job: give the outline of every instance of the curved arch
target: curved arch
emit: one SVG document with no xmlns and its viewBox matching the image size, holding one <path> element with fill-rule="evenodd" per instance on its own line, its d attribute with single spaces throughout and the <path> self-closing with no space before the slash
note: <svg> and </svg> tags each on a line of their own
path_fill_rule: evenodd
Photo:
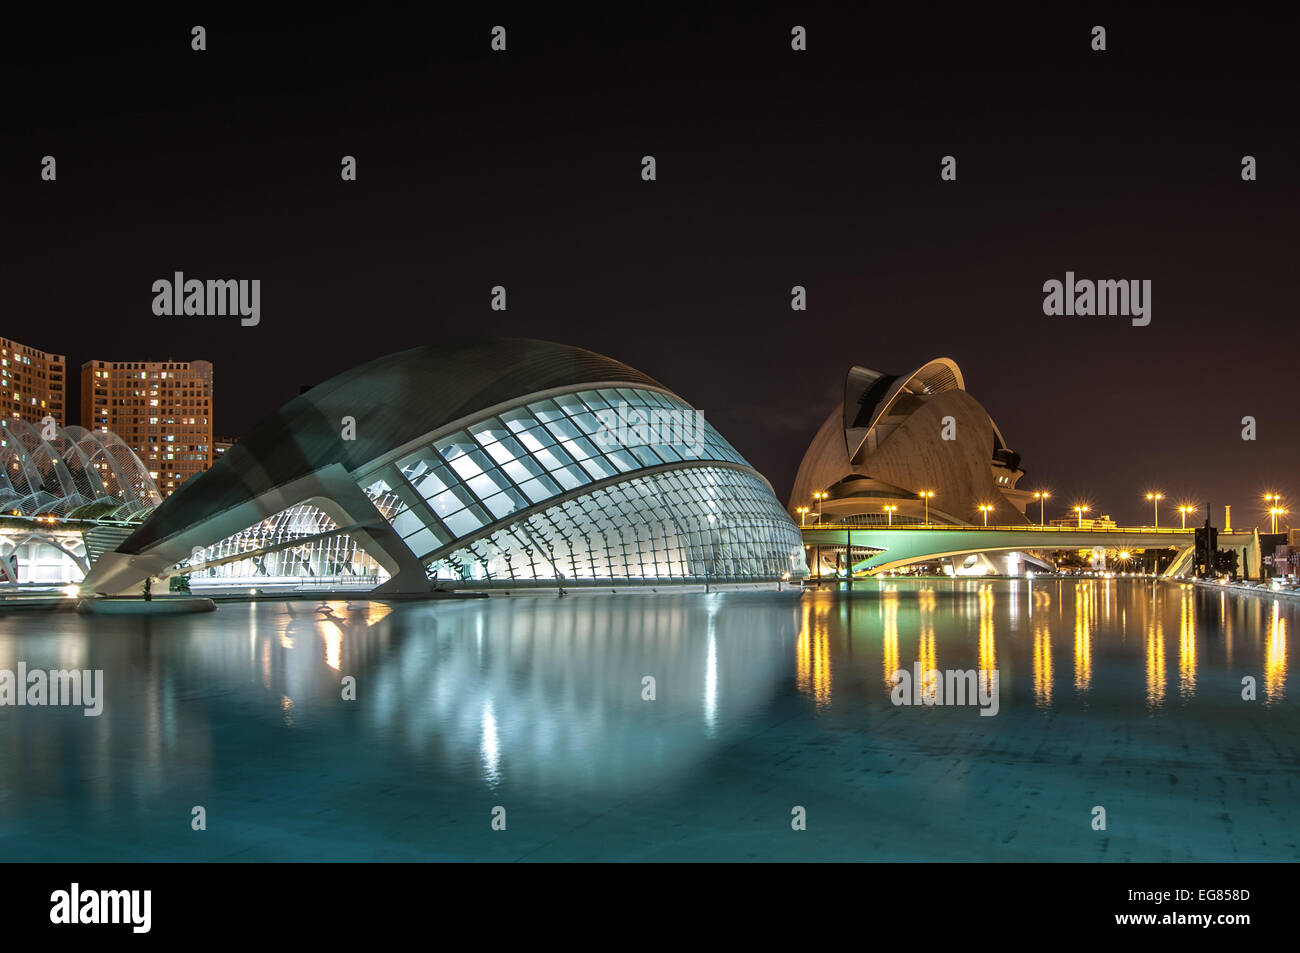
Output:
<svg viewBox="0 0 1300 953">
<path fill-rule="evenodd" d="M 2 541 L 12 547 L 7 555 L 16 552 L 18 548 L 28 543 L 36 543 L 57 550 L 71 559 L 84 573 L 88 573 L 90 568 L 84 543 L 80 547 L 79 553 L 76 546 L 66 546 L 62 544 L 54 537 L 37 533 L 30 533 L 15 539 L 9 538 Z"/>
<path fill-rule="evenodd" d="M 81 496 L 89 501 L 97 500 L 108 495 L 96 469 L 92 466 L 90 458 L 79 444 L 75 435 L 68 428 L 62 428 L 57 431 L 55 438 L 49 442 L 62 457 Z"/>
<path fill-rule="evenodd" d="M 18 425 L 26 423 L 17 418 L 2 418 L 0 422 L 0 431 L 3 431 L 3 439 L 0 439 L 0 463 L 3 467 L 6 478 L 15 496 L 21 500 L 41 491 L 43 487 L 43 480 L 30 458 L 29 449 L 23 439 L 26 431 Z"/>
<path fill-rule="evenodd" d="M 97 435 L 80 427 L 56 428 L 54 438 L 47 439 L 32 423 L 18 418 L 0 418 L 0 506 L 27 515 L 57 514 L 65 515 L 89 503 L 111 503 L 116 507 L 115 514 L 154 508 L 162 499 L 142 462 L 120 438 L 108 431 Z M 112 476 L 106 484 L 103 470 Z"/>
<path fill-rule="evenodd" d="M 964 376 L 955 361 L 945 357 L 939 357 L 928 362 L 910 374 L 894 378 L 869 412 L 864 425 L 860 414 L 851 426 L 846 426 L 846 447 L 850 460 L 856 460 L 863 448 L 870 442 L 878 446 L 894 427 L 889 424 L 889 418 L 897 414 L 893 412 L 907 413 L 914 409 L 908 406 L 908 398 L 928 397 L 952 390 L 965 390 Z M 878 386 L 888 381 L 881 374 L 873 378 Z M 855 372 L 866 369 L 855 368 L 849 372 L 851 381 Z M 846 399 L 846 425 L 850 405 Z"/>
<path fill-rule="evenodd" d="M 31 489 L 30 497 L 47 495 L 49 499 L 41 503 L 37 512 L 61 512 L 84 501 L 68 468 L 58 450 L 49 443 L 35 426 L 20 418 L 8 418 L 0 422 L 7 434 L 6 444 L 14 459 L 26 464 L 25 477 Z M 33 512 L 28 503 L 23 512 L 29 515 Z"/>
<path fill-rule="evenodd" d="M 102 482 L 107 496 L 115 497 L 131 513 L 159 505 L 161 497 L 156 485 L 143 463 L 125 442 L 112 431 L 93 432 L 80 427 L 70 427 L 66 430 L 86 455 L 90 466 L 97 468 L 101 462 L 113 477 L 111 482 Z"/>
</svg>

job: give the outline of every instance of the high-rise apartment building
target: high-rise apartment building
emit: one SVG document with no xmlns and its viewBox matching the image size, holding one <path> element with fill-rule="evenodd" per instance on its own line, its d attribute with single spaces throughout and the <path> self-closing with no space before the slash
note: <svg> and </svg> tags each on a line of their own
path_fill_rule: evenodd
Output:
<svg viewBox="0 0 1300 953">
<path fill-rule="evenodd" d="M 7 417 L 19 417 L 39 427 L 46 416 L 52 416 L 59 427 L 65 425 L 66 356 L 45 352 L 0 336 L 0 415 Z"/>
<path fill-rule="evenodd" d="M 91 360 L 81 367 L 81 420 L 84 427 L 95 431 L 107 429 L 117 434 L 145 464 L 164 498 L 174 492 L 186 479 L 209 468 L 213 461 L 213 365 L 207 361 L 177 362 L 114 362 Z"/>
</svg>

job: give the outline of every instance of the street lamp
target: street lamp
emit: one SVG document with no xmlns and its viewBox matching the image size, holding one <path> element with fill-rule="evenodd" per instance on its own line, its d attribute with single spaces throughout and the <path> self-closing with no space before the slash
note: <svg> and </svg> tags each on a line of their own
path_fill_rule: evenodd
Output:
<svg viewBox="0 0 1300 953">
<path fill-rule="evenodd" d="M 897 505 L 886 505 L 882 508 L 886 511 L 888 518 L 888 525 L 892 527 L 892 513 L 898 509 Z"/>
<path fill-rule="evenodd" d="M 1268 511 L 1271 518 L 1271 532 L 1276 533 L 1277 515 L 1281 512 L 1280 505 L 1281 495 L 1276 493 L 1269 493 L 1264 495 L 1265 502 L 1271 504 Z"/>
<path fill-rule="evenodd" d="M 929 499 L 935 496 L 935 492 L 931 490 L 926 490 L 924 491 L 919 491 L 919 496 L 923 499 L 924 503 L 925 516 L 924 519 L 925 525 L 929 526 L 928 513 L 928 507 Z"/>
<path fill-rule="evenodd" d="M 1182 528 L 1186 530 L 1186 516 L 1191 513 L 1195 513 L 1196 511 L 1195 507 L 1190 505 L 1180 505 L 1178 508 L 1182 518 Z"/>
<path fill-rule="evenodd" d="M 1040 503 L 1040 527 L 1045 527 L 1045 500 L 1050 497 L 1050 493 L 1043 491 L 1035 491 L 1034 496 Z"/>
<path fill-rule="evenodd" d="M 1159 493 L 1146 493 L 1146 499 L 1152 501 L 1153 501 L 1155 520 L 1154 528 L 1158 528 L 1158 505 L 1160 500 L 1163 499 L 1163 494 Z"/>
<path fill-rule="evenodd" d="M 1077 505 L 1073 508 L 1078 515 L 1078 528 L 1082 529 L 1082 514 L 1089 511 L 1089 507 L 1085 505 Z"/>
<path fill-rule="evenodd" d="M 1287 510 L 1279 506 L 1271 507 L 1269 511 L 1272 523 L 1271 528 L 1272 533 L 1277 534 L 1277 519 L 1279 515 L 1285 514 Z"/>
<path fill-rule="evenodd" d="M 801 527 L 806 527 L 806 515 L 809 511 L 809 507 L 803 506 L 796 508 L 796 512 L 800 514 L 801 520 Z"/>
<path fill-rule="evenodd" d="M 994 507 L 989 504 L 980 504 L 978 508 L 983 513 L 984 521 L 984 526 L 988 527 L 988 514 Z"/>
<path fill-rule="evenodd" d="M 822 506 L 821 501 L 829 495 L 825 492 L 819 491 L 815 491 L 813 494 L 814 501 L 817 501 L 817 523 L 820 525 L 822 521 Z"/>
</svg>

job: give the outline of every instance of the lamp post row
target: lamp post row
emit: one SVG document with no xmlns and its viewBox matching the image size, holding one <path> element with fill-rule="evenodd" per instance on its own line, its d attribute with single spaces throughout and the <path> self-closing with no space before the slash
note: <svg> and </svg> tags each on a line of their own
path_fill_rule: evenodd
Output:
<svg viewBox="0 0 1300 953">
<path fill-rule="evenodd" d="M 1271 504 L 1267 510 L 1271 520 L 1271 532 L 1277 534 L 1277 517 L 1289 511 L 1281 506 L 1281 494 L 1269 493 L 1264 495 L 1265 502 Z M 1153 504 L 1154 528 L 1159 528 L 1159 502 L 1165 498 L 1162 492 L 1149 492 L 1144 497 Z M 917 493 L 924 506 L 924 525 L 929 526 L 929 502 L 936 495 L 934 490 L 924 490 Z M 817 505 L 816 524 L 821 525 L 823 501 L 829 498 L 829 491 L 814 491 L 813 498 Z M 1032 497 L 1040 503 L 1040 527 L 1045 527 L 1045 502 L 1051 494 L 1045 491 L 1035 491 Z M 1177 509 L 1181 517 L 1181 528 L 1185 530 L 1187 515 L 1198 512 L 1192 505 L 1179 505 Z M 1077 527 L 1082 528 L 1083 514 L 1090 511 L 1090 506 L 1081 504 L 1070 508 L 1077 514 Z M 899 508 L 894 504 L 887 504 L 882 507 L 887 516 L 887 525 L 892 526 L 893 515 Z M 990 504 L 979 504 L 978 508 L 983 516 L 984 525 L 988 526 L 988 515 L 995 507 Z M 801 519 L 801 527 L 806 527 L 806 519 L 811 507 L 801 506 L 795 508 Z"/>
</svg>

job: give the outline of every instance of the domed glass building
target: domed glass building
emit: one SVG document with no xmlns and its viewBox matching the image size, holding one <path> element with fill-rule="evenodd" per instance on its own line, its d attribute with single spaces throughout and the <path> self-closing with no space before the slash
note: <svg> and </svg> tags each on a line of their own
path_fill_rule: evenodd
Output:
<svg viewBox="0 0 1300 953">
<path fill-rule="evenodd" d="M 82 589 L 110 593 L 136 591 L 146 577 L 187 574 L 193 587 L 305 585 L 329 589 L 372 589 L 378 593 L 426 593 L 432 586 L 614 585 L 645 582 L 768 581 L 806 574 L 800 533 L 763 478 L 686 401 L 643 373 L 594 352 L 547 342 L 505 339 L 442 344 L 408 350 L 361 365 L 309 390 L 260 423 L 206 472 L 164 501 L 140 529 L 95 564 Z"/>
</svg>

